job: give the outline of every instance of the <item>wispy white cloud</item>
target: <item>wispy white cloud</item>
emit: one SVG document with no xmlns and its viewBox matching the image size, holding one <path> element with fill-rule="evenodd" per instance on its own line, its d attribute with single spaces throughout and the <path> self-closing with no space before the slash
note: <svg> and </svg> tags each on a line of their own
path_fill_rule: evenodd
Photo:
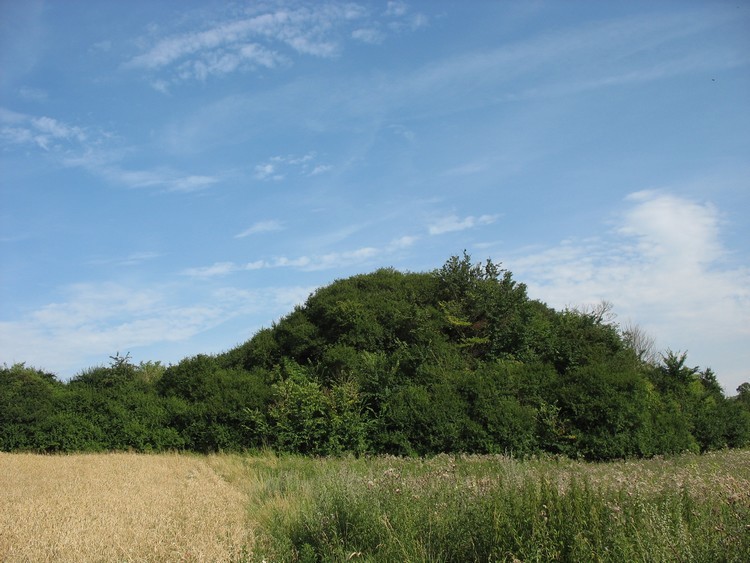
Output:
<svg viewBox="0 0 750 563">
<path fill-rule="evenodd" d="M 353 108 L 361 112 L 365 106 L 396 109 L 406 106 L 413 108 L 417 115 L 460 111 L 468 107 L 475 108 L 522 100 L 556 98 L 599 89 L 653 81 L 689 73 L 737 67 L 750 63 L 750 53 L 724 44 L 707 46 L 698 39 L 709 30 L 720 28 L 732 15 L 718 10 L 628 17 L 564 28 L 488 50 L 460 53 L 455 56 L 438 60 L 402 77 L 396 77 L 375 90 L 369 83 L 360 95 L 351 97 Z M 468 83 L 475 85 L 469 95 L 463 86 Z"/>
<path fill-rule="evenodd" d="M 413 246 L 420 238 L 416 236 L 410 236 L 406 235 L 395 239 L 391 241 L 390 246 L 391 249 L 398 249 L 407 248 Z"/>
<path fill-rule="evenodd" d="M 522 255 L 503 259 L 510 269 L 529 286 L 530 294 L 556 307 L 591 304 L 604 300 L 612 302 L 620 317 L 640 324 L 656 337 L 662 348 L 689 350 L 692 362 L 716 368 L 723 380 L 728 382 L 730 393 L 746 376 L 750 360 L 750 271 L 747 267 L 731 266 L 726 262 L 727 254 L 720 237 L 722 216 L 713 205 L 658 191 L 632 193 L 610 236 L 566 241 L 546 249 L 526 249 Z"/>
<path fill-rule="evenodd" d="M 62 165 L 68 167 L 79 167 L 114 184 L 132 188 L 157 188 L 165 191 L 182 192 L 192 192 L 206 189 L 220 181 L 219 177 L 200 174 L 189 174 L 164 166 L 151 169 L 129 169 L 122 166 L 121 162 L 123 155 L 122 151 L 111 151 L 103 148 L 112 134 L 102 131 L 92 131 L 82 127 L 68 124 L 52 117 L 28 115 L 0 107 L 0 141 L 9 146 L 19 146 L 30 145 L 50 154 Z"/>
<path fill-rule="evenodd" d="M 388 2 L 384 15 L 391 20 L 387 24 L 388 28 L 394 31 L 415 30 L 425 26 L 429 23 L 426 15 L 418 12 L 412 13 L 408 4 L 397 0 Z"/>
<path fill-rule="evenodd" d="M 34 237 L 32 234 L 26 233 L 13 233 L 15 234 L 4 236 L 0 236 L 0 243 L 13 243 L 28 240 Z"/>
<path fill-rule="evenodd" d="M 466 176 L 475 174 L 486 171 L 490 167 L 490 163 L 485 160 L 480 161 L 473 161 L 447 170 L 444 174 L 448 176 Z"/>
<path fill-rule="evenodd" d="M 218 49 L 228 50 L 231 57 L 245 49 L 259 47 L 255 44 L 246 42 L 251 38 L 256 37 L 271 38 L 284 43 L 303 53 L 321 55 L 331 54 L 332 47 L 330 43 L 320 39 L 322 14 L 317 17 L 308 10 L 288 11 L 281 10 L 252 17 L 219 23 L 203 30 L 175 35 L 158 40 L 148 51 L 131 59 L 126 66 L 153 69 L 164 67 L 188 56 L 198 55 L 203 59 L 217 56 L 222 52 Z M 267 50 L 268 61 L 263 66 L 268 66 L 279 54 Z M 335 17 L 335 13 L 328 16 Z"/>
<path fill-rule="evenodd" d="M 160 168 L 149 170 L 129 170 L 116 165 L 108 165 L 100 167 L 85 167 L 91 172 L 104 178 L 114 184 L 130 188 L 148 188 L 157 189 L 169 192 L 193 192 L 206 189 L 220 181 L 219 177 L 202 175 L 186 175 L 178 171 L 167 168 Z"/>
<path fill-rule="evenodd" d="M 359 28 L 354 30 L 351 34 L 352 38 L 366 43 L 375 45 L 382 43 L 385 39 L 385 34 L 381 31 L 375 28 L 369 27 L 371 28 Z"/>
<path fill-rule="evenodd" d="M 160 79 L 156 79 L 151 82 L 151 86 L 157 91 L 162 93 L 166 95 L 170 94 L 170 84 L 166 80 Z"/>
<path fill-rule="evenodd" d="M 145 262 L 153 260 L 162 256 L 160 253 L 152 251 L 141 251 L 137 252 L 134 252 L 124 257 L 111 257 L 94 259 L 90 261 L 91 264 L 100 265 L 106 265 L 110 264 L 120 266 L 132 266 L 139 265 Z"/>
<path fill-rule="evenodd" d="M 416 137 L 414 131 L 402 125 L 398 124 L 393 124 L 388 127 L 393 133 L 405 139 L 410 142 L 414 141 Z"/>
<path fill-rule="evenodd" d="M 424 15 L 408 14 L 406 4 L 400 3 L 389 6 L 383 15 L 372 14 L 370 8 L 354 3 L 326 2 L 292 7 L 283 4 L 249 7 L 244 12 L 222 15 L 217 13 L 209 25 L 197 24 L 194 31 L 181 32 L 153 38 L 145 51 L 133 57 L 124 64 L 124 68 L 145 70 L 150 72 L 167 71 L 172 81 L 193 79 L 204 80 L 211 76 L 218 76 L 261 68 L 270 69 L 291 64 L 293 55 L 304 55 L 325 58 L 337 56 L 342 49 L 342 39 L 348 36 L 356 40 L 377 44 L 386 39 L 383 26 L 415 29 L 425 22 Z M 167 82 L 162 79 L 151 83 L 161 91 L 167 90 Z"/>
<path fill-rule="evenodd" d="M 16 112 L 6 108 L 0 106 L 0 125 L 17 124 L 22 123 L 29 120 L 31 118 L 24 114 Z"/>
<path fill-rule="evenodd" d="M 243 238 L 251 235 L 270 232 L 275 232 L 283 230 L 283 224 L 276 220 L 259 221 L 238 234 L 233 238 Z"/>
<path fill-rule="evenodd" d="M 182 80 L 197 79 L 203 81 L 212 75 L 224 75 L 234 72 L 243 67 L 254 69 L 258 67 L 273 68 L 287 63 L 287 58 L 256 44 L 248 44 L 242 46 L 233 53 L 213 53 L 207 54 L 200 60 L 192 60 L 184 62 L 177 67 L 177 74 Z"/>
<path fill-rule="evenodd" d="M 219 276 L 224 276 L 243 269 L 245 268 L 233 262 L 217 262 L 209 266 L 189 268 L 183 271 L 182 274 L 188 276 L 196 278 L 207 278 Z"/>
<path fill-rule="evenodd" d="M 75 155 L 63 157 L 61 161 L 64 166 L 84 168 L 87 172 L 104 179 L 112 184 L 129 188 L 147 188 L 171 192 L 194 192 L 207 189 L 221 181 L 221 177 L 201 174 L 189 174 L 164 166 L 148 169 L 130 169 L 123 166 L 121 162 L 124 157 L 120 151 L 109 151 L 89 148 Z"/>
<path fill-rule="evenodd" d="M 296 286 L 247 290 L 221 288 L 185 298 L 185 287 L 158 287 L 147 289 L 109 282 L 101 283 L 82 283 L 63 288 L 61 301 L 40 307 L 18 320 L 0 322 L 0 340 L 3 344 L 0 361 L 11 363 L 34 358 L 35 366 L 51 370 L 65 379 L 87 367 L 105 362 L 114 352 L 133 352 L 134 359 L 139 356 L 138 351 L 153 345 L 169 343 L 178 351 L 174 358 L 142 358 L 166 361 L 180 359 L 195 352 L 195 344 L 190 344 L 191 339 L 237 317 L 253 318 L 258 315 L 268 323 L 285 314 L 295 305 L 303 302 L 313 289 Z"/>
<path fill-rule="evenodd" d="M 270 162 L 265 163 L 256 165 L 254 171 L 255 169 L 254 177 L 259 180 L 274 180 L 278 181 L 284 178 L 284 175 L 277 173 L 277 164 Z"/>
<path fill-rule="evenodd" d="M 331 165 L 317 165 L 309 172 L 309 176 L 316 176 L 320 174 L 322 174 L 329 171 L 333 168 Z"/>
<path fill-rule="evenodd" d="M 95 52 L 105 53 L 110 51 L 112 48 L 112 40 L 103 40 L 93 44 L 90 49 Z"/>
<path fill-rule="evenodd" d="M 168 177 L 164 179 L 164 184 L 168 191 L 187 192 L 199 191 L 211 186 L 219 182 L 219 178 L 214 176 L 198 175 L 189 175 L 185 176 L 180 174 L 169 174 L 173 177 Z"/>
<path fill-rule="evenodd" d="M 133 68 L 157 69 L 171 64 L 186 57 L 200 53 L 207 57 L 216 57 L 222 52 L 217 49 L 230 47 L 234 49 L 229 55 L 235 55 L 247 47 L 253 48 L 255 44 L 246 42 L 247 38 L 257 35 L 267 35 L 284 25 L 284 14 L 266 14 L 261 16 L 216 24 L 204 30 L 174 35 L 160 39 L 149 49 L 145 52 L 132 58 L 125 66 Z"/>
<path fill-rule="evenodd" d="M 399 17 L 405 15 L 408 10 L 408 6 L 405 2 L 397 0 L 388 0 L 386 8 L 385 15 L 391 17 Z"/>
<path fill-rule="evenodd" d="M 160 253 L 152 251 L 143 251 L 139 252 L 134 252 L 130 254 L 125 258 L 119 262 L 122 265 L 130 266 L 131 265 L 136 265 L 144 262 L 153 260 L 162 256 Z"/>
<path fill-rule="evenodd" d="M 33 116 L 12 111 L 5 108 L 0 108 L 0 137 L 7 145 L 21 145 L 32 144 L 46 151 L 62 147 L 79 146 L 87 139 L 87 133 L 82 127 L 71 125 L 47 116 Z"/>
<path fill-rule="evenodd" d="M 395 250 L 399 245 L 393 244 L 387 249 L 380 249 L 373 247 L 364 247 L 353 250 L 312 255 L 305 255 L 291 258 L 284 256 L 280 256 L 265 260 L 259 260 L 243 264 L 234 262 L 218 262 L 208 266 L 191 268 L 181 271 L 182 275 L 195 278 L 208 278 L 224 276 L 238 272 L 263 269 L 284 268 L 294 268 L 306 271 L 312 271 L 339 268 L 344 268 L 365 263 L 369 260 L 382 255 L 387 251 Z M 408 239 L 401 239 L 400 247 L 408 246 Z"/>
<path fill-rule="evenodd" d="M 25 100 L 36 102 L 41 102 L 47 100 L 48 94 L 46 90 L 41 89 L 27 86 L 22 86 L 18 92 L 20 97 Z"/>
<path fill-rule="evenodd" d="M 352 251 L 340 252 L 335 252 L 313 257 L 305 268 L 309 270 L 318 270 L 334 268 L 344 268 L 364 263 L 369 260 L 374 258 L 382 252 L 378 249 L 373 247 L 364 247 Z"/>
<path fill-rule="evenodd" d="M 343 268 L 365 264 L 377 258 L 383 258 L 410 247 L 421 239 L 417 236 L 406 235 L 392 240 L 387 244 L 381 247 L 367 246 L 349 250 L 293 257 L 281 256 L 244 263 L 230 262 L 217 262 L 209 266 L 189 268 L 182 271 L 182 275 L 190 277 L 203 279 L 226 276 L 233 273 L 263 269 L 292 268 L 304 271 L 313 271 Z M 266 229 L 263 222 L 253 226 L 249 230 L 257 229 L 256 233 Z M 269 226 L 274 226 L 276 222 L 268 222 Z"/>
<path fill-rule="evenodd" d="M 152 290 L 131 290 L 121 285 L 109 284 L 79 284 L 68 288 L 65 301 L 44 306 L 20 320 L 0 322 L 0 339 L 4 344 L 3 356 L 11 361 L 32 358 L 48 369 L 66 371 L 86 367 L 84 361 L 97 356 L 102 359 L 116 351 L 150 344 L 155 342 L 176 341 L 187 338 L 220 321 L 222 312 L 219 308 L 206 306 L 175 307 L 166 304 L 162 295 Z"/>
<path fill-rule="evenodd" d="M 384 119 L 400 122 L 407 116 L 412 124 L 422 119 L 474 109 L 498 106 L 519 100 L 574 99 L 575 94 L 661 80 L 670 77 L 718 70 L 750 63 L 750 54 L 727 43 L 706 46 L 701 37 L 725 24 L 728 17 L 721 11 L 699 11 L 693 12 L 652 14 L 647 17 L 627 17 L 560 28 L 519 41 L 509 41 L 493 49 L 462 52 L 402 73 L 396 71 L 373 75 L 364 73 L 336 81 L 317 84 L 303 79 L 269 91 L 228 96 L 174 122 L 165 130 L 164 143 L 177 152 L 198 152 L 207 145 L 220 146 L 228 139 L 253 139 L 259 134 L 248 123 L 263 122 L 269 110 L 283 100 L 285 111 L 283 119 L 288 126 L 297 128 L 302 124 L 335 124 L 372 121 L 382 124 Z M 487 167 L 518 167 L 517 162 L 502 156 L 482 158 L 467 162 L 464 167 L 446 164 L 453 174 L 480 172 Z M 560 106 L 549 104 L 551 118 Z M 528 149 L 538 154 L 540 144 Z M 276 172 L 267 179 L 284 174 Z M 313 97 L 317 104 L 307 103 Z M 470 91 L 464 87 L 472 83 Z"/>
<path fill-rule="evenodd" d="M 462 219 L 455 215 L 452 215 L 440 218 L 428 227 L 428 231 L 430 235 L 438 235 L 450 232 L 460 231 L 486 225 L 492 224 L 498 219 L 499 215 L 489 215 L 485 214 L 477 217 L 473 216 L 468 216 Z"/>
<path fill-rule="evenodd" d="M 275 258 L 272 260 L 262 262 L 263 266 L 261 267 L 270 268 L 289 267 L 293 268 L 308 269 L 313 261 L 312 257 L 306 256 L 301 256 L 296 258 L 280 257 Z"/>
<path fill-rule="evenodd" d="M 317 157 L 316 153 L 311 152 L 301 156 L 291 155 L 282 156 L 280 155 L 270 157 L 267 161 L 257 164 L 254 168 L 254 176 L 257 180 L 266 181 L 279 181 L 284 179 L 290 173 L 295 173 L 304 176 L 316 176 L 332 170 L 332 165 L 314 163 Z"/>
</svg>

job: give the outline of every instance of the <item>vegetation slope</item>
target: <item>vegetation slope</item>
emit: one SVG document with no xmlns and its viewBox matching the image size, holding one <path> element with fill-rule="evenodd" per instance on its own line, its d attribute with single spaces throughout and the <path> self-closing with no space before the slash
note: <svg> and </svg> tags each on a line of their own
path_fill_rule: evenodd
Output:
<svg viewBox="0 0 750 563">
<path fill-rule="evenodd" d="M 127 356 L 114 356 L 110 365 L 86 369 L 65 384 L 49 373 L 19 364 L 0 369 L 0 451 L 192 450 L 202 452 L 264 448 L 315 455 L 387 453 L 401 455 L 428 455 L 444 452 L 533 454 L 544 452 L 594 460 L 652 456 L 658 454 L 747 446 L 750 442 L 750 383 L 740 386 L 737 397 L 726 398 L 712 370 L 688 366 L 685 354 L 668 352 L 657 360 L 638 328 L 623 329 L 611 321 L 608 307 L 557 311 L 527 296 L 526 287 L 492 261 L 475 265 L 466 253 L 429 273 L 404 273 L 387 268 L 337 281 L 314 292 L 304 304 L 236 348 L 215 356 L 195 355 L 167 368 L 156 361 L 133 365 Z"/>
</svg>

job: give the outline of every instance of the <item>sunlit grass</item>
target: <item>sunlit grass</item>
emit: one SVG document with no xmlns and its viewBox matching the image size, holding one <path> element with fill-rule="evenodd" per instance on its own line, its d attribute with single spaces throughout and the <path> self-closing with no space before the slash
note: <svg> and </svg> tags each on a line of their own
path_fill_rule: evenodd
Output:
<svg viewBox="0 0 750 563">
<path fill-rule="evenodd" d="M 427 460 L 381 457 L 366 459 L 312 459 L 276 456 L 217 458 L 236 482 L 243 482 L 242 473 L 252 474 L 259 484 L 251 501 L 262 532 L 255 550 L 256 559 L 298 561 L 361 559 L 383 561 L 749 561 L 750 551 L 750 451 L 735 451 L 593 465 L 552 457 L 521 461 L 501 456 L 439 456 Z"/>
</svg>

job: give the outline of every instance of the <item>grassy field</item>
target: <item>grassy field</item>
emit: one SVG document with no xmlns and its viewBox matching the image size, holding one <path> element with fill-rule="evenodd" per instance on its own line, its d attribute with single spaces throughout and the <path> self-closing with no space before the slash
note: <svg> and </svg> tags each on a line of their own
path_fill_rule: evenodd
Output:
<svg viewBox="0 0 750 563">
<path fill-rule="evenodd" d="M 750 561 L 750 451 L 727 451 L 700 456 L 688 455 L 672 458 L 590 465 L 556 457 L 520 461 L 501 456 L 440 456 L 424 460 L 388 457 L 320 459 L 272 455 L 141 455 L 127 454 L 51 456 L 0 453 L 0 561 L 514 561 Z"/>
</svg>

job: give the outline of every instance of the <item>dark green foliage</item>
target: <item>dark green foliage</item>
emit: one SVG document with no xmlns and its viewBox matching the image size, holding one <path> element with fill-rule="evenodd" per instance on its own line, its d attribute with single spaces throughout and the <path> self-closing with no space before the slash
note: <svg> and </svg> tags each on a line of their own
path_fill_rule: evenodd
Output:
<svg viewBox="0 0 750 563">
<path fill-rule="evenodd" d="M 523 310 L 528 302 L 525 285 L 516 283 L 509 272 L 488 260 L 485 265 L 472 265 L 470 256 L 464 252 L 463 258 L 453 257 L 435 274 L 438 279 L 439 306 L 444 314 L 448 332 L 452 341 L 456 342 L 473 356 L 486 358 L 515 357 L 523 340 Z"/>
<path fill-rule="evenodd" d="M 595 314 L 568 310 L 556 314 L 553 341 L 552 356 L 543 358 L 553 363 L 559 373 L 563 374 L 582 366 L 605 359 L 624 351 L 625 346 L 615 326 L 605 323 Z"/>
<path fill-rule="evenodd" d="M 653 453 L 649 442 L 652 432 L 649 410 L 649 393 L 648 382 L 637 372 L 612 362 L 601 361 L 571 370 L 562 380 L 562 386 L 559 392 L 559 401 L 562 417 L 568 420 L 572 439 L 576 446 L 576 452 L 588 459 L 609 459 L 630 457 Z"/>
<path fill-rule="evenodd" d="M 251 370 L 255 368 L 271 369 L 275 365 L 279 363 L 281 359 L 281 353 L 279 345 L 274 336 L 274 330 L 266 328 L 259 330 L 252 339 L 230 351 L 223 354 L 218 357 L 219 363 L 224 367 L 230 367 Z"/>
<path fill-rule="evenodd" d="M 306 303 L 241 345 L 218 356 L 197 355 L 165 368 L 157 362 L 134 365 L 128 356 L 112 355 L 110 365 L 86 369 L 65 385 L 46 373 L 19 365 L 0 370 L 0 449 L 49 451 L 186 449 L 201 452 L 263 448 L 318 455 L 380 452 L 404 455 L 428 455 L 441 452 L 506 453 L 523 456 L 546 452 L 590 459 L 609 459 L 745 446 L 750 443 L 750 383 L 740 387 L 736 398 L 726 398 L 712 371 L 688 366 L 686 354 L 669 352 L 658 363 L 647 349 L 648 338 L 635 327 L 620 328 L 612 322 L 611 307 L 607 302 L 589 309 L 556 311 L 527 297 L 526 288 L 496 263 L 473 264 L 468 253 L 450 258 L 440 269 L 426 273 L 402 273 L 389 268 L 335 282 L 312 293 Z"/>
<path fill-rule="evenodd" d="M 61 386 L 53 376 L 42 371 L 27 367 L 23 364 L 16 364 L 11 367 L 3 366 L 0 370 L 0 450 L 8 451 L 15 450 L 33 449 L 38 436 L 55 412 L 56 396 Z"/>
<path fill-rule="evenodd" d="M 67 395 L 61 409 L 81 422 L 79 426 L 87 431 L 79 437 L 87 442 L 87 447 L 70 449 L 156 451 L 181 445 L 174 432 L 167 427 L 169 421 L 165 405 L 156 392 L 155 383 L 160 379 L 163 369 L 159 364 L 148 363 L 136 366 L 118 355 L 112 358 L 111 366 L 89 369 L 73 378 L 67 386 Z"/>
<path fill-rule="evenodd" d="M 476 442 L 470 451 L 478 453 L 499 453 L 512 452 L 518 455 L 525 455 L 538 451 L 538 444 L 536 434 L 537 396 L 532 383 L 527 379 L 523 364 L 513 361 L 496 361 L 482 366 L 477 371 L 466 373 L 458 383 L 460 392 L 466 401 L 470 418 L 475 425 L 473 435 L 481 441 Z"/>
<path fill-rule="evenodd" d="M 738 395 L 735 397 L 735 401 L 742 407 L 749 411 L 750 411 L 750 383 L 746 382 L 737 387 L 737 391 Z"/>
<path fill-rule="evenodd" d="M 270 387 L 266 379 L 266 372 L 260 368 L 252 371 L 222 367 L 220 362 L 214 357 L 200 355 L 183 360 L 175 366 L 167 368 L 157 385 L 160 395 L 168 400 L 170 426 L 177 431 L 187 449 L 204 452 L 223 450 L 232 450 L 261 446 L 261 436 L 247 425 L 247 411 L 265 410 L 270 394 Z"/>
</svg>

